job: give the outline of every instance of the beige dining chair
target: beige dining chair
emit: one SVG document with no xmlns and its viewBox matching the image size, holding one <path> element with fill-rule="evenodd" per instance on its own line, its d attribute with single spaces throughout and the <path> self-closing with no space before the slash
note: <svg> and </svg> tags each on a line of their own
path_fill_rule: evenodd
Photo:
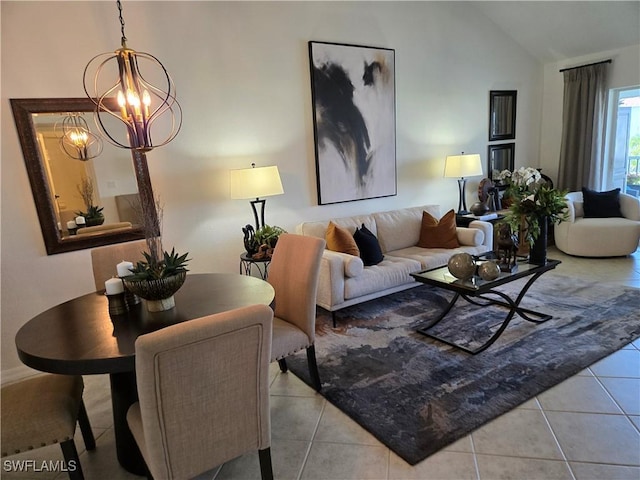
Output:
<svg viewBox="0 0 640 480">
<path fill-rule="evenodd" d="M 96 291 L 105 290 L 105 281 L 117 275 L 116 265 L 123 261 L 129 261 L 135 263 L 140 260 L 144 259 L 142 252 L 147 249 L 146 240 L 139 240 L 116 244 L 95 248 L 91 250 L 92 265 Z"/>
<path fill-rule="evenodd" d="M 5 457 L 57 443 L 61 446 L 66 469 L 71 480 L 80 480 L 84 478 L 74 439 L 74 435 L 77 422 L 80 427 L 86 449 L 95 450 L 95 440 L 82 397 L 84 386 L 82 377 L 78 375 L 67 375 L 47 374 L 37 376 L 2 387 L 0 404 L 2 457 Z"/>
<path fill-rule="evenodd" d="M 273 325 L 272 360 L 277 360 L 283 373 L 287 373 L 286 357 L 306 348 L 309 371 L 315 390 L 320 391 L 321 383 L 316 361 L 315 344 L 316 297 L 321 257 L 326 243 L 321 238 L 291 234 L 282 234 L 277 241 L 269 268 L 268 282 L 275 288 L 275 311 Z"/>
<path fill-rule="evenodd" d="M 152 476 L 157 480 L 191 478 L 250 451 L 258 450 L 262 480 L 273 479 L 270 449 L 269 370 L 273 312 L 267 305 L 253 305 L 181 323 L 138 337 L 135 344 L 137 385 L 139 401 L 131 406 L 127 414 L 127 421 Z"/>
</svg>

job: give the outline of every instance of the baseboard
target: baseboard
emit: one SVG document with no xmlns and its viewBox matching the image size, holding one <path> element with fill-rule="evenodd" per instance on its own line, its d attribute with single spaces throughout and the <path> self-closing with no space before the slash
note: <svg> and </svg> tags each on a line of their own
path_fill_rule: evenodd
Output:
<svg viewBox="0 0 640 480">
<path fill-rule="evenodd" d="M 1 385 L 13 383 L 35 375 L 42 374 L 42 372 L 33 369 L 24 365 L 10 369 L 0 371 L 0 381 Z"/>
</svg>

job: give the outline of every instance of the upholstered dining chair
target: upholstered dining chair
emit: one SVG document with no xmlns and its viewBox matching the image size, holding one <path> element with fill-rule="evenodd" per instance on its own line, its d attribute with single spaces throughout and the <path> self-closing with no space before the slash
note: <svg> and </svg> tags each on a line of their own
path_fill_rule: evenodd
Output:
<svg viewBox="0 0 640 480">
<path fill-rule="evenodd" d="M 139 260 L 145 259 L 141 253 L 147 249 L 146 240 L 138 240 L 134 241 L 116 244 L 95 248 L 91 250 L 92 265 L 96 291 L 104 290 L 105 286 L 105 281 L 117 275 L 116 265 L 123 261 L 132 261 L 134 264 Z"/>
<path fill-rule="evenodd" d="M 82 376 L 48 374 L 37 376 L 2 387 L 0 404 L 2 457 L 8 456 L 53 444 L 60 443 L 66 468 L 70 479 L 79 480 L 84 478 L 74 439 L 76 423 L 80 426 L 86 449 L 95 450 L 95 441 L 82 397 L 84 386 Z"/>
<path fill-rule="evenodd" d="M 269 268 L 268 282 L 275 288 L 275 310 L 273 324 L 272 360 L 277 360 L 283 373 L 287 373 L 286 357 L 305 348 L 311 379 L 316 390 L 320 391 L 321 383 L 317 367 L 315 348 L 316 297 L 321 257 L 325 246 L 325 240 L 316 237 L 282 233 L 277 242 Z"/>
<path fill-rule="evenodd" d="M 144 458 L 151 475 L 158 480 L 191 478 L 250 451 L 258 450 L 262 480 L 273 479 L 270 449 L 270 423 L 268 370 L 270 359 L 273 311 L 267 305 L 253 305 L 181 323 L 138 337 L 135 344 L 137 387 L 140 401 L 131 406 L 127 414 L 127 421 Z"/>
</svg>

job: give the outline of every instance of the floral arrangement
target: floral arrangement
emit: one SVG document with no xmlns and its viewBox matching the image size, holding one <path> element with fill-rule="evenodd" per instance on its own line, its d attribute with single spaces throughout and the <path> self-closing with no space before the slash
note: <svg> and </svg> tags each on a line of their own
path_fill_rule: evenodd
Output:
<svg viewBox="0 0 640 480">
<path fill-rule="evenodd" d="M 508 185 L 505 194 L 514 199 L 509 208 L 509 212 L 506 216 L 505 221 L 514 232 L 523 231 L 525 236 L 525 240 L 532 246 L 540 234 L 541 222 L 546 221 L 556 224 L 567 219 L 566 204 L 565 196 L 568 192 L 558 190 L 549 186 L 537 169 L 530 167 L 522 167 L 512 172 L 507 169 L 499 173 L 498 179 Z"/>
</svg>

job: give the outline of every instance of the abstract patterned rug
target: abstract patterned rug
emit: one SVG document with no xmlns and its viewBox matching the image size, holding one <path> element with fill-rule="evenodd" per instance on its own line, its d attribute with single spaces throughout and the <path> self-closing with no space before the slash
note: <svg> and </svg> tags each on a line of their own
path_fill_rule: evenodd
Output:
<svg viewBox="0 0 640 480">
<path fill-rule="evenodd" d="M 422 286 L 345 309 L 337 313 L 338 327 L 333 330 L 330 315 L 320 308 L 317 321 L 316 353 L 323 386 L 322 395 L 409 463 L 413 465 L 496 417 L 510 410 L 640 337 L 640 290 L 605 284 L 591 283 L 549 272 L 538 279 L 521 303 L 521 307 L 553 314 L 554 318 L 542 324 L 529 323 L 516 316 L 498 340 L 486 350 L 476 355 L 471 355 L 414 332 L 417 328 L 435 318 L 452 298 L 452 293 L 428 286 Z M 506 310 L 495 306 L 483 308 L 471 305 L 460 299 L 447 318 L 438 325 L 440 335 L 480 342 L 505 319 Z M 287 359 L 291 371 L 310 385 L 305 355 L 301 353 Z M 501 291 L 517 294 L 526 278 L 500 287 Z"/>
</svg>

